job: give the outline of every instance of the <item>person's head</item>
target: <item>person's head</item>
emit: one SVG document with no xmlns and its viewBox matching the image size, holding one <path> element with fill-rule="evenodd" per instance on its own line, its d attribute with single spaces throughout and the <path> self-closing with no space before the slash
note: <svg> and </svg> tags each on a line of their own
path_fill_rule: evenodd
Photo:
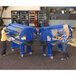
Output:
<svg viewBox="0 0 76 76">
<path fill-rule="evenodd" d="M 68 27 L 67 23 L 66 25 L 65 23 L 63 26 L 64 29 L 67 29 Z"/>
<path fill-rule="evenodd" d="M 6 25 L 4 25 L 3 28 L 4 31 L 6 29 Z"/>
</svg>

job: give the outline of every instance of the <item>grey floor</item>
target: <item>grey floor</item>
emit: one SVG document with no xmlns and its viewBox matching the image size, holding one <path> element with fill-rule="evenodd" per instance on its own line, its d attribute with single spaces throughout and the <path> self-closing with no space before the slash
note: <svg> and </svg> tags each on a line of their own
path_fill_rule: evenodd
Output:
<svg viewBox="0 0 76 76">
<path fill-rule="evenodd" d="M 8 55 L 4 57 L 0 55 L 0 69 L 20 69 L 18 70 L 25 69 L 25 70 L 32 69 L 33 70 L 40 69 L 44 70 L 47 69 L 45 70 L 50 69 L 48 70 L 52 69 L 50 70 L 55 69 L 76 69 L 76 47 L 74 47 L 70 45 L 67 46 L 70 48 L 68 48 L 70 56 L 68 60 L 62 61 L 60 59 L 63 55 L 62 56 L 62 52 L 60 52 L 56 49 L 56 45 L 54 48 L 53 46 L 53 52 L 54 58 L 52 61 L 49 56 L 44 57 L 41 53 L 42 51 L 42 46 L 32 46 L 33 55 L 32 53 L 31 57 L 29 54 L 24 55 L 24 56 L 22 59 L 19 53 L 19 49 L 15 49 L 15 50 L 13 53 L 10 49 L 10 42 L 7 42 L 8 48 L 7 49 L 7 53 Z M 0 51 L 1 53 L 2 46 L 1 41 L 0 44 Z"/>
</svg>

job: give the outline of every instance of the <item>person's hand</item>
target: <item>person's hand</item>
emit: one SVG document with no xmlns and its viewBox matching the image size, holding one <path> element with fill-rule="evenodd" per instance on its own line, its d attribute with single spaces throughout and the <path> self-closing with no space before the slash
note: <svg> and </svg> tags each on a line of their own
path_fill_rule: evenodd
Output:
<svg viewBox="0 0 76 76">
<path fill-rule="evenodd" d="M 10 39 L 9 37 L 9 41 L 12 41 L 11 37 Z"/>
<path fill-rule="evenodd" d="M 13 41 L 16 39 L 12 38 L 10 39 Z"/>
<path fill-rule="evenodd" d="M 65 40 L 61 38 L 60 37 L 59 41 Z"/>
<path fill-rule="evenodd" d="M 63 38 L 59 39 L 60 41 L 65 40 L 67 40 L 67 38 Z"/>
<path fill-rule="evenodd" d="M 7 38 L 8 41 L 11 41 L 11 38 Z"/>
</svg>

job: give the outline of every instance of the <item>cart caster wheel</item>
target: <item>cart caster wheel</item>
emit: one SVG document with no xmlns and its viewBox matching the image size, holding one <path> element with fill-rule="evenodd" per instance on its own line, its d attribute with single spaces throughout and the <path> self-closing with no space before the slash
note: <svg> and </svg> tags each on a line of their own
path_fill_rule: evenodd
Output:
<svg viewBox="0 0 76 76">
<path fill-rule="evenodd" d="M 32 52 L 29 52 L 30 55 L 32 55 Z"/>
<path fill-rule="evenodd" d="M 14 50 L 15 49 L 11 49 L 13 53 Z"/>
<path fill-rule="evenodd" d="M 25 55 L 21 54 L 21 58 L 22 57 Z"/>
<path fill-rule="evenodd" d="M 50 59 L 53 59 L 55 57 L 51 56 Z"/>
<path fill-rule="evenodd" d="M 46 54 L 43 54 L 43 56 L 46 56 Z"/>
</svg>

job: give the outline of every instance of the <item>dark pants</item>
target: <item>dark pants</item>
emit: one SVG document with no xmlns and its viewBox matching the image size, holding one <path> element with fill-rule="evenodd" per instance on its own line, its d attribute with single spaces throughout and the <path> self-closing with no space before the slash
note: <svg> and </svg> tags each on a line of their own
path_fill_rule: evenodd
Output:
<svg viewBox="0 0 76 76">
<path fill-rule="evenodd" d="M 6 41 L 2 41 L 2 50 L 1 55 L 6 54 L 6 52 L 7 46 Z"/>
<path fill-rule="evenodd" d="M 69 55 L 67 47 L 68 47 L 67 43 L 62 43 L 63 51 L 63 57 L 65 58 L 69 57 Z"/>
<path fill-rule="evenodd" d="M 57 44 L 61 44 L 63 49 L 63 57 L 65 58 L 69 57 L 68 48 L 67 42 L 63 43 L 65 42 L 60 41 L 58 42 L 57 43 Z"/>
</svg>

